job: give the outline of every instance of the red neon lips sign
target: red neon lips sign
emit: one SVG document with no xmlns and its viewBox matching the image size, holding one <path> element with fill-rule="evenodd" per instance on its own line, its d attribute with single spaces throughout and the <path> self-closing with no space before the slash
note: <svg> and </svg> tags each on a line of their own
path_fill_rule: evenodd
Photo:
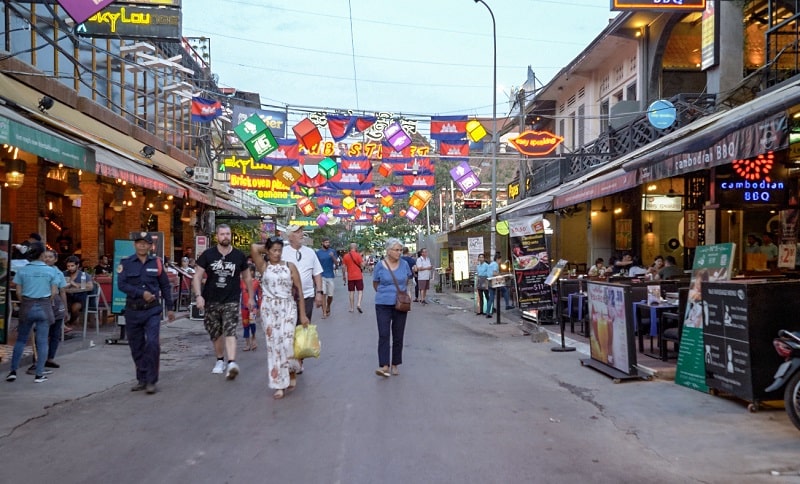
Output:
<svg viewBox="0 0 800 484">
<path fill-rule="evenodd" d="M 509 140 L 520 153 L 530 156 L 542 156 L 550 153 L 562 142 L 564 138 L 546 131 L 525 131 L 517 137 Z"/>
</svg>

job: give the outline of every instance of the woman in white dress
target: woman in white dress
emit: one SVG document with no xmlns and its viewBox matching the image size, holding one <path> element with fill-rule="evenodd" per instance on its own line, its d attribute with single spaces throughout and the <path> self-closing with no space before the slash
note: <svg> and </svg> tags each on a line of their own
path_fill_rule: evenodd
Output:
<svg viewBox="0 0 800 484">
<path fill-rule="evenodd" d="M 275 390 L 273 398 L 278 399 L 283 398 L 287 389 L 292 390 L 296 385 L 296 374 L 300 366 L 294 355 L 293 349 L 295 328 L 297 319 L 297 304 L 292 295 L 292 286 L 296 287 L 298 293 L 302 294 L 299 272 L 292 262 L 282 262 L 281 258 L 284 244 L 280 237 L 270 237 L 265 244 L 251 244 L 251 255 L 257 270 L 261 275 L 262 296 L 260 310 L 262 323 L 265 333 L 268 363 L 268 375 L 269 387 Z M 301 312 L 300 322 L 306 328 L 310 322 L 304 312 Z"/>
</svg>

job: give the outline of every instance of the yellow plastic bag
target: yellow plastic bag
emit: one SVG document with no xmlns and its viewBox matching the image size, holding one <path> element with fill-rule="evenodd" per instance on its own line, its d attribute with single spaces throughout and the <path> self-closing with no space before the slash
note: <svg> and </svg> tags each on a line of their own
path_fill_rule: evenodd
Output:
<svg viewBox="0 0 800 484">
<path fill-rule="evenodd" d="M 298 359 L 313 358 L 319 358 L 321 346 L 319 339 L 316 325 L 310 324 L 306 329 L 301 325 L 296 327 L 294 341 L 294 358 Z"/>
</svg>

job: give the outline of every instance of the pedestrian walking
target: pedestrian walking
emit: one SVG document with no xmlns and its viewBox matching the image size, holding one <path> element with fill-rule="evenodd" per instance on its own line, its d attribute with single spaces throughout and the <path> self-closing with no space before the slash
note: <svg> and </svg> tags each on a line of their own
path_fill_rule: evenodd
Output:
<svg viewBox="0 0 800 484">
<path fill-rule="evenodd" d="M 58 287 L 60 291 L 52 298 L 52 303 L 54 318 L 54 323 L 49 326 L 48 335 L 48 351 L 46 357 L 44 375 L 52 374 L 51 368 L 60 368 L 60 364 L 56 363 L 55 359 L 62 335 L 62 330 L 66 313 L 67 301 L 65 289 L 66 285 L 66 281 L 62 273 L 55 265 L 58 259 L 58 254 L 53 250 L 45 250 L 44 261 L 56 274 L 57 279 L 59 279 Z M 25 373 L 35 375 L 36 373 L 36 361 L 34 361 Z"/>
<path fill-rule="evenodd" d="M 412 272 L 412 274 L 415 273 L 416 263 L 416 258 L 411 256 L 410 252 L 408 247 L 403 247 L 402 258 L 404 260 L 407 262 Z M 416 289 L 416 277 L 408 282 L 408 288 L 409 296 L 413 296 L 414 299 L 417 299 L 418 293 L 416 290 L 414 294 L 411 293 L 412 286 Z"/>
<path fill-rule="evenodd" d="M 351 243 L 349 252 L 343 256 L 342 260 L 343 270 L 343 279 L 348 288 L 349 302 L 349 312 L 354 313 L 354 303 L 359 313 L 363 313 L 361 306 L 364 288 L 363 279 L 364 260 L 357 250 L 358 247 L 356 243 Z"/>
<path fill-rule="evenodd" d="M 478 257 L 476 274 L 477 278 L 478 304 L 478 308 L 477 315 L 483 315 L 486 311 L 488 314 L 489 300 L 489 283 L 488 278 L 491 277 L 490 270 L 490 265 L 486 262 L 484 254 L 479 254 Z"/>
<path fill-rule="evenodd" d="M 417 260 L 416 269 L 417 267 L 417 280 L 419 288 L 419 302 L 422 304 L 427 304 L 427 292 L 430 286 L 430 282 L 433 277 L 433 268 L 431 260 L 428 257 L 428 252 L 426 248 L 422 248 L 420 257 Z"/>
<path fill-rule="evenodd" d="M 255 278 L 255 264 L 248 264 L 248 270 L 251 276 L 251 280 L 252 292 L 255 297 L 254 306 L 256 309 L 251 312 L 249 298 L 250 293 L 247 289 L 245 280 L 242 277 L 241 284 L 242 293 L 241 296 L 241 311 L 243 331 L 243 338 L 246 344 L 242 351 L 255 351 L 258 347 L 256 339 L 257 320 L 259 316 L 258 309 L 260 304 L 261 292 L 260 281 Z"/>
<path fill-rule="evenodd" d="M 19 268 L 12 279 L 20 299 L 18 331 L 17 339 L 13 351 L 10 371 L 6 378 L 9 383 L 17 380 L 17 370 L 31 330 L 35 330 L 35 343 L 39 358 L 37 359 L 34 382 L 39 383 L 46 381 L 45 370 L 45 357 L 48 353 L 48 338 L 49 326 L 54 324 L 52 300 L 59 292 L 58 286 L 61 281 L 53 269 L 44 263 L 45 247 L 41 241 L 31 242 L 25 256 L 32 262 Z"/>
<path fill-rule="evenodd" d="M 375 308 L 378 331 L 378 352 L 379 368 L 375 371 L 378 376 L 387 377 L 394 375 L 399 375 L 399 366 L 402 362 L 403 341 L 407 316 L 408 312 L 398 311 L 395 307 L 398 291 L 402 292 L 407 291 L 408 280 L 413 277 L 413 273 L 407 263 L 401 260 L 402 244 L 397 238 L 389 238 L 385 244 L 386 255 L 380 263 L 376 265 L 373 275 L 373 287 L 376 291 L 375 300 Z"/>
<path fill-rule="evenodd" d="M 285 242 L 279 237 L 269 237 L 265 244 L 252 244 L 251 249 L 251 256 L 261 277 L 262 296 L 260 309 L 262 324 L 264 328 L 268 363 L 268 386 L 275 391 L 272 398 L 279 399 L 284 398 L 286 390 L 293 389 L 296 385 L 296 374 L 300 371 L 301 365 L 294 357 L 294 337 L 297 319 L 306 328 L 310 322 L 304 311 L 298 310 L 299 301 L 294 300 L 292 289 L 302 293 L 302 286 L 299 271 L 294 263 L 281 261 Z"/>
<path fill-rule="evenodd" d="M 315 252 L 322 268 L 322 290 L 324 294 L 322 296 L 322 302 L 323 318 L 330 317 L 330 310 L 333 299 L 335 287 L 335 265 L 338 257 L 335 250 L 331 248 L 330 238 L 326 237 L 321 240 L 321 248 Z"/>
<path fill-rule="evenodd" d="M 156 387 L 159 377 L 160 353 L 160 327 L 162 316 L 162 307 L 159 300 L 163 299 L 167 308 L 172 308 L 172 300 L 170 283 L 162 261 L 150 253 L 153 242 L 152 236 L 146 232 L 141 232 L 133 236 L 135 250 L 135 254 L 122 259 L 117 269 L 118 275 L 117 286 L 126 296 L 125 313 L 126 331 L 131 352 L 136 369 L 137 384 L 130 391 L 144 391 L 148 394 L 156 393 Z M 175 313 L 168 309 L 167 316 L 168 321 L 174 321 Z"/>
<path fill-rule="evenodd" d="M 314 250 L 302 244 L 304 236 L 301 226 L 291 225 L 286 229 L 288 244 L 284 244 L 282 251 L 282 260 L 294 264 L 298 270 L 302 289 L 298 303 L 298 316 L 295 324 L 301 324 L 300 313 L 304 313 L 310 322 L 314 307 L 322 307 L 323 292 L 322 287 L 322 268 Z M 304 370 L 303 365 L 303 360 L 298 360 L 300 364 L 297 374 L 302 374 Z"/>
<path fill-rule="evenodd" d="M 195 303 L 198 310 L 205 310 L 204 325 L 214 346 L 216 361 L 211 373 L 218 374 L 225 373 L 227 380 L 234 380 L 241 370 L 236 362 L 236 335 L 240 319 L 241 281 L 243 277 L 248 292 L 249 310 L 253 312 L 255 299 L 252 290 L 252 280 L 245 254 L 232 246 L 232 233 L 229 225 L 221 224 L 216 227 L 216 245 L 203 252 L 196 261 L 195 274 L 192 281 L 193 290 L 196 296 Z M 226 353 L 228 360 L 227 367 L 225 363 Z M 208 278 L 203 285 L 204 276 Z"/>
</svg>

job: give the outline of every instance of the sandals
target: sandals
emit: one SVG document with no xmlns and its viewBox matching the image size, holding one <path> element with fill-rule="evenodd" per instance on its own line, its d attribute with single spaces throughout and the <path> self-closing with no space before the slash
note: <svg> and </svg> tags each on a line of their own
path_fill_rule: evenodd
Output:
<svg viewBox="0 0 800 484">
<path fill-rule="evenodd" d="M 290 382 L 288 388 L 289 390 L 293 390 L 296 387 L 297 383 L 296 374 L 291 374 L 290 377 Z"/>
<path fill-rule="evenodd" d="M 390 377 L 390 373 L 388 368 L 386 367 L 381 367 L 375 370 L 376 375 L 386 378 Z"/>
<path fill-rule="evenodd" d="M 399 375 L 399 369 L 396 365 L 392 365 L 391 370 L 391 374 L 396 376 Z"/>
<path fill-rule="evenodd" d="M 243 351 L 251 351 L 252 348 L 249 342 L 248 342 L 243 349 Z"/>
<path fill-rule="evenodd" d="M 280 399 L 284 398 L 285 394 L 284 395 L 284 390 L 276 390 L 273 395 L 273 399 Z"/>
<path fill-rule="evenodd" d="M 361 308 L 359 307 L 361 306 L 357 307 L 358 312 L 363 314 L 363 312 Z"/>
</svg>

